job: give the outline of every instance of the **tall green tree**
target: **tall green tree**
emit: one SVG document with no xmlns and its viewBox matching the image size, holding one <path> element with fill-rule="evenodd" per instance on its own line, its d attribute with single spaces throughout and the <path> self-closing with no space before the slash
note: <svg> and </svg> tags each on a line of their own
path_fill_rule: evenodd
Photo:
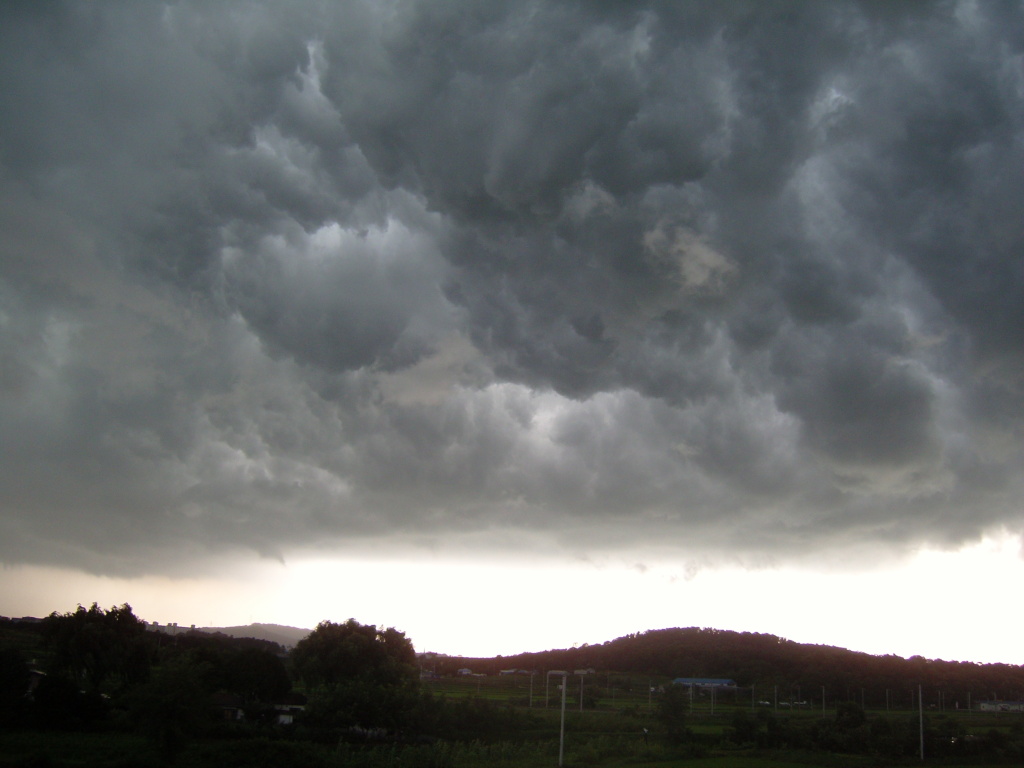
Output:
<svg viewBox="0 0 1024 768">
<path fill-rule="evenodd" d="M 94 602 L 88 610 L 79 604 L 76 611 L 62 614 L 52 613 L 43 622 L 44 641 L 50 653 L 49 673 L 67 677 L 87 691 L 95 693 L 121 689 L 145 680 L 149 671 L 151 655 L 151 642 L 146 633 L 145 622 L 135 616 L 130 605 L 124 604 L 104 611 Z"/>
<path fill-rule="evenodd" d="M 292 651 L 291 661 L 294 674 L 312 696 L 310 705 L 311 715 L 326 724 L 395 728 L 404 726 L 416 704 L 418 689 L 418 674 L 414 647 L 404 633 L 392 628 L 382 629 L 350 619 L 341 625 L 325 620 Z"/>
<path fill-rule="evenodd" d="M 683 686 L 674 684 L 666 687 L 658 700 L 656 716 L 662 725 L 669 740 L 674 743 L 681 743 L 686 741 L 690 735 L 686 725 L 687 714 L 690 706 L 689 690 Z"/>
</svg>

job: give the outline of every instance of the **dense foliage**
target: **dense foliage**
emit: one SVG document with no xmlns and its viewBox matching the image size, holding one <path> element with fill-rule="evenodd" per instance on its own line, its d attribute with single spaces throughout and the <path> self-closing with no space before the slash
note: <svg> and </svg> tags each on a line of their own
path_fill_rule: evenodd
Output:
<svg viewBox="0 0 1024 768">
<path fill-rule="evenodd" d="M 311 692 L 310 717 L 320 725 L 332 724 L 368 728 L 396 729 L 407 726 L 417 701 L 418 687 L 418 671 L 413 645 L 403 633 L 392 628 L 382 629 L 350 620 L 342 624 L 325 621 L 297 645 L 290 657 L 296 678 Z"/>
<path fill-rule="evenodd" d="M 44 620 L 42 628 L 46 646 L 50 654 L 49 671 L 66 677 L 90 692 L 98 692 L 108 689 L 118 690 L 146 679 L 150 662 L 145 623 L 134 615 L 129 604 L 104 610 L 94 604 L 88 609 L 79 605 L 76 611 L 62 614 L 53 613 Z"/>
<path fill-rule="evenodd" d="M 40 734 L 47 745 L 74 734 L 67 758 L 47 758 L 39 764 L 74 765 L 90 733 L 105 737 L 86 748 L 92 755 L 101 743 L 126 745 L 108 764 L 158 765 L 173 761 L 188 765 L 418 766 L 461 768 L 480 765 L 551 765 L 558 746 L 560 696 L 542 671 L 549 668 L 598 669 L 573 681 L 568 697 L 573 714 L 568 731 L 572 764 L 651 762 L 742 751 L 860 756 L 865 760 L 914 760 L 923 737 L 928 756 L 995 764 L 1018 764 L 1024 757 L 1024 719 L 1018 715 L 964 715 L 955 708 L 964 697 L 1022 699 L 1022 668 L 868 656 L 820 646 L 804 646 L 771 636 L 695 629 L 659 630 L 628 636 L 600 645 L 503 658 L 473 660 L 429 654 L 418 662 L 412 643 L 401 631 L 355 622 L 323 622 L 290 652 L 272 642 L 191 631 L 165 633 L 146 628 L 127 604 L 106 610 L 95 605 L 33 623 L 0 621 L 0 765 L 32 763 L 34 757 L 6 763 L 2 754 L 16 745 L 8 736 Z M 792 699 L 801 686 L 806 693 L 832 689 L 828 705 L 787 709 L 758 703 L 753 692 L 782 688 Z M 939 696 L 924 714 L 878 701 L 878 694 L 920 686 Z M 733 678 L 741 687 L 718 696 L 668 683 L 675 676 Z M 284 721 L 278 717 L 282 706 L 292 707 Z M 454 674 L 468 665 L 477 675 Z"/>
<path fill-rule="evenodd" d="M 520 668 L 536 670 L 590 668 L 663 677 L 714 677 L 734 679 L 740 687 L 778 687 L 784 698 L 808 697 L 823 686 L 830 691 L 853 694 L 869 706 L 884 706 L 888 696 L 908 699 L 920 684 L 930 693 L 943 690 L 949 702 L 958 701 L 965 707 L 969 693 L 973 702 L 983 698 L 1024 700 L 1024 667 L 1005 664 L 983 664 L 886 656 L 874 656 L 829 646 L 801 644 L 772 635 L 696 628 L 673 628 L 631 634 L 602 644 L 490 659 L 440 659 L 437 669 L 448 675 L 460 667 L 471 667 L 476 671 L 496 674 L 502 668 Z"/>
<path fill-rule="evenodd" d="M 392 628 L 378 630 L 374 625 L 363 625 L 351 619 L 342 624 L 327 621 L 321 622 L 314 631 L 300 642 L 291 654 L 292 665 L 297 678 L 310 687 L 329 687 L 357 680 L 371 686 L 390 687 L 403 685 L 417 676 L 416 657 L 412 643 L 403 633 Z"/>
</svg>

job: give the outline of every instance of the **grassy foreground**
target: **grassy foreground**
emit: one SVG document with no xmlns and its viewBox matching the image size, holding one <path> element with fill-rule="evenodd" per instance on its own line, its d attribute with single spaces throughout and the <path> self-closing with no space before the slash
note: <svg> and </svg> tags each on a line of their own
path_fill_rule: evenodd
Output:
<svg viewBox="0 0 1024 768">
<path fill-rule="evenodd" d="M 0 768 L 163 768 L 170 765 L 179 768 L 319 768 L 551 768 L 558 764 L 558 740 L 511 743 L 438 743 L 427 745 L 379 745 L 359 747 L 345 744 L 328 745 L 269 738 L 207 738 L 191 742 L 172 758 L 157 753 L 146 741 L 134 735 L 122 733 L 80 733 L 24 732 L 0 734 Z M 711 749 L 699 756 L 691 749 L 598 736 L 584 740 L 579 736 L 567 741 L 564 764 L 571 767 L 620 768 L 830 768 L 877 768 L 922 765 L 918 759 L 895 760 L 869 756 L 818 752 L 760 752 L 748 749 Z M 993 763 L 986 760 L 929 759 L 924 764 L 956 768 L 975 768 Z"/>
</svg>

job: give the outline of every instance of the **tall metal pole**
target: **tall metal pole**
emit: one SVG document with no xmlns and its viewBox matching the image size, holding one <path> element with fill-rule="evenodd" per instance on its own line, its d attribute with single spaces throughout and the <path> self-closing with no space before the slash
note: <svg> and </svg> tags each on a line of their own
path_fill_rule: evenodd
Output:
<svg viewBox="0 0 1024 768">
<path fill-rule="evenodd" d="M 918 697 L 919 703 L 919 719 L 920 741 L 920 757 L 923 762 L 925 758 L 924 743 L 923 711 L 922 687 L 919 683 Z"/>
<path fill-rule="evenodd" d="M 563 766 L 564 752 L 565 718 L 566 702 L 567 680 L 567 673 L 563 673 L 562 678 L 562 690 L 561 713 L 560 738 L 559 754 L 558 767 Z"/>
</svg>

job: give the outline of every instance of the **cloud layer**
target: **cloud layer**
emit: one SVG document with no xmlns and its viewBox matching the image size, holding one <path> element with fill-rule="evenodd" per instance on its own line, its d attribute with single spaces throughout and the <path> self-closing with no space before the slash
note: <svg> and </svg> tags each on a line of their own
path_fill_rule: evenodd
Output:
<svg viewBox="0 0 1024 768">
<path fill-rule="evenodd" d="M 846 547 L 956 545 L 998 528 L 1021 531 L 1024 387 L 1024 14 L 1018 4 L 734 3 L 351 3 L 4 4 L 0 18 L 0 345 L 0 560 L 69 564 L 101 572 L 140 573 L 241 549 L 269 556 L 366 540 L 539 542 L 591 551 L 652 548 L 773 558 Z"/>
</svg>

